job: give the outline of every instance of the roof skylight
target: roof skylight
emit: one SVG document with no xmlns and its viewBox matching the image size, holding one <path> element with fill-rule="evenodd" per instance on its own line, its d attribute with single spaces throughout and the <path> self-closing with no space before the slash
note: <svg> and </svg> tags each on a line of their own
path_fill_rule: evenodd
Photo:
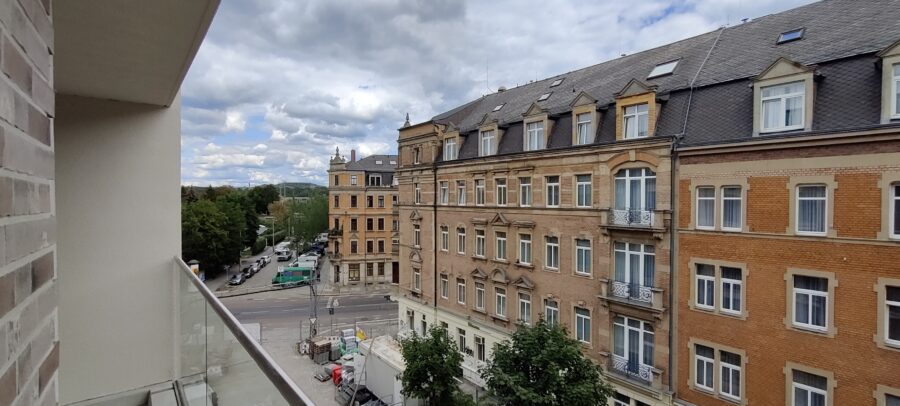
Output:
<svg viewBox="0 0 900 406">
<path fill-rule="evenodd" d="M 494 107 L 492 111 L 495 112 L 500 110 L 505 104 L 506 103 L 502 104 L 501 104 Z"/>
<path fill-rule="evenodd" d="M 397 162 L 395 160 L 391 160 L 390 162 L 389 160 L 390 165 L 396 165 Z"/>
<path fill-rule="evenodd" d="M 648 79 L 665 75 L 672 74 L 677 65 L 679 61 L 675 59 L 675 61 L 666 62 L 661 64 L 656 65 L 647 77 Z"/>
<path fill-rule="evenodd" d="M 559 85 L 563 82 L 565 78 L 559 78 L 552 82 L 550 86 L 548 87 L 555 87 Z"/>
<path fill-rule="evenodd" d="M 383 164 L 383 161 L 379 160 L 376 160 L 375 163 L 376 165 L 380 165 Z"/>
<path fill-rule="evenodd" d="M 797 40 L 802 39 L 806 28 L 799 28 L 787 32 L 781 33 L 778 39 L 777 43 L 780 44 Z"/>
<path fill-rule="evenodd" d="M 538 101 L 544 101 L 548 99 L 551 96 L 552 92 L 548 92 L 541 95 L 538 99 Z"/>
</svg>

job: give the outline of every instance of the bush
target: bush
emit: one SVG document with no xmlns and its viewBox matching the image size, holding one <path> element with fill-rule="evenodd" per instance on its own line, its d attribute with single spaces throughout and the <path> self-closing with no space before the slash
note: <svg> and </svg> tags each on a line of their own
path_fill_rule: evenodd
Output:
<svg viewBox="0 0 900 406">
<path fill-rule="evenodd" d="M 260 236 L 255 242 L 251 248 L 251 255 L 256 255 L 264 251 L 266 247 L 271 240 L 272 234 L 267 234 L 269 235 Z M 286 230 L 277 231 L 274 235 L 275 237 L 275 244 L 277 244 L 285 239 L 286 235 Z"/>
</svg>

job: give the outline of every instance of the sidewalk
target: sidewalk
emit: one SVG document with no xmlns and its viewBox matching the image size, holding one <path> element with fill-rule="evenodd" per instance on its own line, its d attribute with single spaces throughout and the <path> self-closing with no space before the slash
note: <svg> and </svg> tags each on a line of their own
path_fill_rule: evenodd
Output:
<svg viewBox="0 0 900 406">
<path fill-rule="evenodd" d="M 261 342 L 262 346 L 284 371 L 310 399 L 314 401 L 317 406 L 340 406 L 334 399 L 336 388 L 330 380 L 321 382 L 314 378 L 315 372 L 321 370 L 322 366 L 314 363 L 308 356 L 301 356 L 296 349 L 296 345 L 299 335 L 299 328 L 274 328 L 263 330 Z"/>
<path fill-rule="evenodd" d="M 214 292 L 222 289 L 227 286 L 228 279 L 232 276 L 241 271 L 241 265 L 236 264 L 231 266 L 227 272 L 220 274 L 213 278 L 204 280 L 204 282 L 209 289 Z M 260 254 L 241 258 L 241 264 L 245 265 L 255 261 L 262 256 L 267 255 L 274 255 L 274 247 L 267 246 Z"/>
</svg>

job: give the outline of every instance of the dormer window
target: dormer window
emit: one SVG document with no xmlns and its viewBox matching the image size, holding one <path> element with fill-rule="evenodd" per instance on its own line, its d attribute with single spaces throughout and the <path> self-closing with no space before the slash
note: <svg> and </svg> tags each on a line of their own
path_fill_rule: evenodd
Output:
<svg viewBox="0 0 900 406">
<path fill-rule="evenodd" d="M 623 120 L 624 130 L 623 134 L 625 139 L 633 139 L 647 137 L 648 135 L 648 105 L 647 103 L 624 107 L 624 111 Z"/>
<path fill-rule="evenodd" d="M 560 78 L 555 80 L 554 80 L 549 87 L 554 87 L 558 86 L 563 82 L 565 78 Z"/>
<path fill-rule="evenodd" d="M 576 115 L 576 145 L 584 145 L 589 143 L 592 141 L 590 137 L 591 117 L 591 113 L 584 113 Z"/>
<path fill-rule="evenodd" d="M 380 174 L 370 174 L 368 177 L 368 186 L 381 186 L 381 181 L 382 179 Z"/>
<path fill-rule="evenodd" d="M 486 131 L 481 131 L 479 134 L 479 156 L 487 156 L 496 154 L 494 139 L 495 141 L 496 134 L 494 130 L 488 130 Z"/>
<path fill-rule="evenodd" d="M 523 146 L 525 151 L 529 151 L 543 149 L 544 145 L 544 123 L 541 121 L 528 123 L 526 125 L 526 131 Z"/>
<path fill-rule="evenodd" d="M 377 165 L 382 165 L 383 163 L 384 162 L 380 160 L 376 160 L 375 163 Z"/>
<path fill-rule="evenodd" d="M 456 138 L 448 138 L 444 140 L 443 156 L 444 154 L 444 161 L 448 161 L 457 159 L 458 152 Z"/>
<path fill-rule="evenodd" d="M 788 31 L 780 34 L 778 39 L 777 44 L 781 44 L 798 40 L 802 38 L 804 34 L 805 30 L 804 28 L 801 28 Z"/>
<path fill-rule="evenodd" d="M 505 104 L 504 102 L 504 104 L 500 104 L 494 107 L 492 111 L 495 112 L 496 112 L 502 109 Z"/>
<path fill-rule="evenodd" d="M 892 118 L 896 119 L 900 119 L 900 63 L 893 64 L 892 75 L 893 73 L 892 82 L 892 102 L 893 100 Z"/>
<path fill-rule="evenodd" d="M 398 163 L 394 160 L 390 160 L 392 161 L 389 161 L 390 165 L 395 165 Z"/>
<path fill-rule="evenodd" d="M 551 96 L 552 92 L 548 92 L 541 95 L 538 99 L 538 101 L 543 101 L 547 100 Z"/>
<path fill-rule="evenodd" d="M 760 132 L 773 132 L 800 129 L 804 128 L 805 81 L 798 81 L 761 88 L 761 115 Z"/>
<path fill-rule="evenodd" d="M 679 61 L 677 60 L 656 65 L 647 77 L 649 79 L 666 75 L 673 73 Z"/>
</svg>

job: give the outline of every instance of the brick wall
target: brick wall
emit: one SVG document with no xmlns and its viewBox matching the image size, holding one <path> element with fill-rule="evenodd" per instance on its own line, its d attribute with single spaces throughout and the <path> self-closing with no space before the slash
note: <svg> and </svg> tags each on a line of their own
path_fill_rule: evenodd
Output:
<svg viewBox="0 0 900 406">
<path fill-rule="evenodd" d="M 789 191 L 787 187 L 788 177 L 751 177 L 747 180 L 749 184 L 747 210 L 747 223 L 751 232 L 770 233 L 776 233 L 783 234 L 788 227 L 789 219 L 788 205 L 789 201 Z"/>
<path fill-rule="evenodd" d="M 59 358 L 59 347 L 57 330 L 57 296 L 55 247 L 54 168 L 53 125 L 54 103 L 52 59 L 53 35 L 49 0 L 12 0 L 0 2 L 0 145 L 0 405 L 56 404 L 57 369 Z"/>
<path fill-rule="evenodd" d="M 835 207 L 844 208 L 840 212 L 836 212 L 834 218 L 834 226 L 839 236 L 846 237 L 875 238 L 881 229 L 881 216 L 882 192 L 878 184 L 881 177 L 879 173 L 845 173 L 835 175 L 835 179 L 838 185 L 834 198 Z"/>
</svg>

